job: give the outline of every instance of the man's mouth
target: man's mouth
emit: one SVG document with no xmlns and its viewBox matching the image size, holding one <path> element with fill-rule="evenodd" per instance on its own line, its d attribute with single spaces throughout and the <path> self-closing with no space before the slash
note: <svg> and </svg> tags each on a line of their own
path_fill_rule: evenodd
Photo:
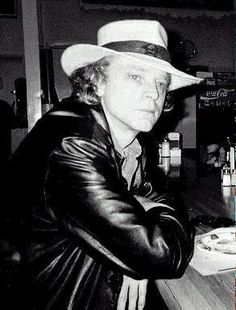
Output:
<svg viewBox="0 0 236 310">
<path fill-rule="evenodd" d="M 151 114 L 155 114 L 157 110 L 155 109 L 156 110 L 150 109 L 138 109 L 137 111 L 144 113 Z"/>
</svg>

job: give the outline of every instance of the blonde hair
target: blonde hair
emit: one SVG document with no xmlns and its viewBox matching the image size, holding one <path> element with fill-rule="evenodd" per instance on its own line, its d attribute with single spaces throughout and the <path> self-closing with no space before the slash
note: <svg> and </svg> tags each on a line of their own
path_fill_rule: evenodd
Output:
<svg viewBox="0 0 236 310">
<path fill-rule="evenodd" d="M 96 105 L 100 104 L 101 100 L 97 93 L 98 84 L 106 82 L 107 78 L 107 68 L 110 64 L 109 57 L 105 57 L 92 63 L 74 70 L 69 79 L 72 86 L 72 95 L 77 101 L 81 101 L 91 105 Z"/>
</svg>

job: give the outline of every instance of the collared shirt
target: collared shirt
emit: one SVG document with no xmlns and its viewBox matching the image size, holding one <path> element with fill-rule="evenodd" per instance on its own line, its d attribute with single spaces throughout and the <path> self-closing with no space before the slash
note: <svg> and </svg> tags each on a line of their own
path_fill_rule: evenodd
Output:
<svg viewBox="0 0 236 310">
<path fill-rule="evenodd" d="M 129 190 L 136 184 L 140 182 L 141 182 L 141 169 L 139 160 L 138 160 L 142 153 L 142 148 L 139 143 L 136 137 L 132 142 L 131 144 L 130 144 L 123 150 L 122 155 L 124 159 L 122 165 L 121 169 L 122 171 L 122 175 L 126 180 L 128 184 L 128 188 Z"/>
</svg>

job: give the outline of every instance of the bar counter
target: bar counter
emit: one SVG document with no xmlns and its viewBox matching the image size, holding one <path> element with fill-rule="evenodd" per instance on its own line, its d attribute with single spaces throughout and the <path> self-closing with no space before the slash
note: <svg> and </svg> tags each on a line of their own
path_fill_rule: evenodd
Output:
<svg viewBox="0 0 236 310">
<path fill-rule="evenodd" d="M 235 220 L 235 198 L 236 188 L 232 187 L 221 187 L 220 169 L 212 168 L 199 168 L 196 156 L 186 153 L 182 158 L 182 162 L 179 172 L 179 176 L 175 173 L 173 178 L 170 173 L 166 180 L 168 187 L 181 198 L 187 209 L 191 219 L 193 219 L 200 215 L 204 215 L 217 217 Z M 178 309 L 191 310 L 235 310 L 235 270 L 231 270 L 213 275 L 203 276 L 190 265 L 181 279 L 167 280 L 160 280 L 156 281 L 159 290 L 169 309 L 172 310 Z M 213 227 L 200 223 L 196 225 L 196 234 L 201 234 L 212 230 L 217 227 Z"/>
</svg>

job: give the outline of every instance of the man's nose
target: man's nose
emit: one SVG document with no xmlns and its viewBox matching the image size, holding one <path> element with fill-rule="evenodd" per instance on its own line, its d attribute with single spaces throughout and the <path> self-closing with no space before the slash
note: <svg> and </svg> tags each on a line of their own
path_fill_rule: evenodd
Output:
<svg viewBox="0 0 236 310">
<path fill-rule="evenodd" d="M 159 97 L 159 92 L 157 87 L 156 82 L 152 82 L 154 83 L 150 83 L 147 88 L 146 93 L 145 93 L 147 97 L 152 99 L 153 100 L 157 100 Z"/>
</svg>

